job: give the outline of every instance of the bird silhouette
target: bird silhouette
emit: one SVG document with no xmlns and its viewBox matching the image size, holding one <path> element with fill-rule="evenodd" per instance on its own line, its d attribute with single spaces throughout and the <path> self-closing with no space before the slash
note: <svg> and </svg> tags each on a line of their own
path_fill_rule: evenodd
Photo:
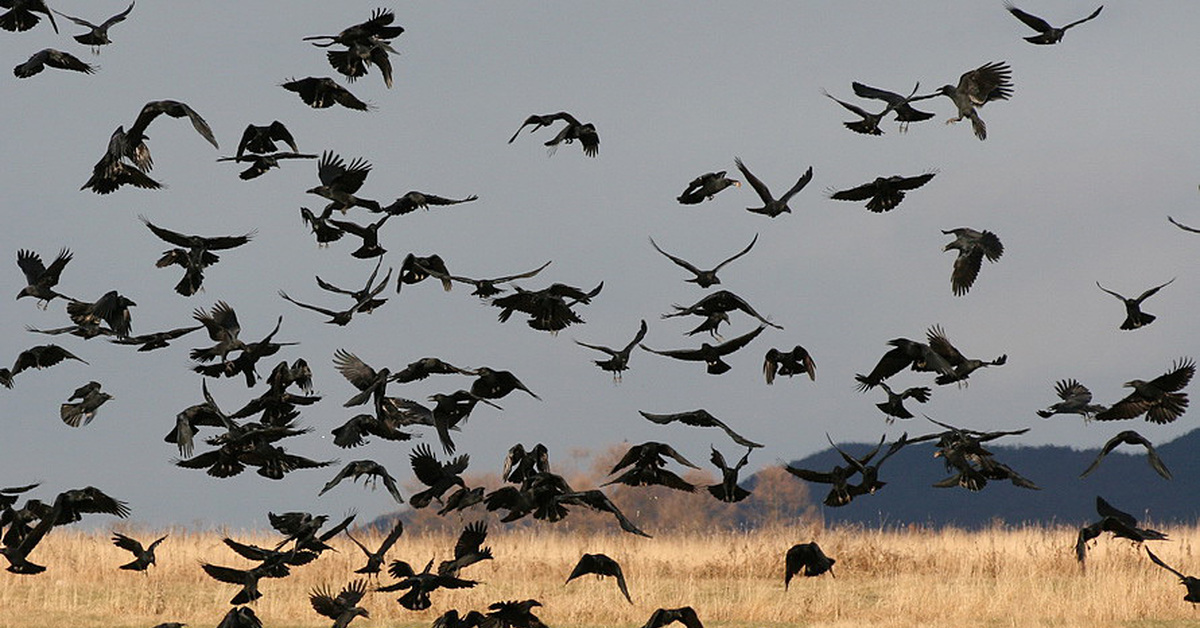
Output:
<svg viewBox="0 0 1200 628">
<path fill-rule="evenodd" d="M 1172 283 L 1176 279 L 1173 278 L 1167 282 L 1147 290 L 1136 298 L 1130 299 L 1105 288 L 1097 282 L 1097 286 L 1103 291 L 1115 297 L 1123 302 L 1126 312 L 1126 318 L 1119 328 L 1123 330 L 1135 330 L 1150 324 L 1156 319 L 1154 315 L 1142 312 L 1140 308 L 1143 301 L 1156 293 L 1164 287 Z"/>
<path fill-rule="evenodd" d="M 619 589 L 629 603 L 633 604 L 622 569 L 617 561 L 604 554 L 592 554 L 584 553 L 568 577 L 565 583 L 569 583 L 574 579 L 587 574 L 593 574 L 600 578 L 608 576 L 615 578 Z"/>
<path fill-rule="evenodd" d="M 1040 34 L 1023 38 L 1027 41 L 1034 44 L 1045 45 L 1055 44 L 1061 41 L 1066 31 L 1072 27 L 1096 18 L 1104 8 L 1103 4 L 1088 16 L 1079 20 L 1069 23 L 1059 28 L 1055 28 L 1043 19 L 1023 11 L 1015 6 L 1010 2 L 1006 2 L 1004 6 L 1011 14 L 1023 23 Z"/>
</svg>

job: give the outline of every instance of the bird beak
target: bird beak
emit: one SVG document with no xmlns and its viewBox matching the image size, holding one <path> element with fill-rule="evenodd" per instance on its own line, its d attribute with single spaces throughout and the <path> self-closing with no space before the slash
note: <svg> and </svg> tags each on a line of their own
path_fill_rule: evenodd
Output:
<svg viewBox="0 0 1200 628">
<path fill-rule="evenodd" d="M 733 180 L 733 185 L 736 187 L 741 187 L 741 182 L 738 180 Z"/>
</svg>

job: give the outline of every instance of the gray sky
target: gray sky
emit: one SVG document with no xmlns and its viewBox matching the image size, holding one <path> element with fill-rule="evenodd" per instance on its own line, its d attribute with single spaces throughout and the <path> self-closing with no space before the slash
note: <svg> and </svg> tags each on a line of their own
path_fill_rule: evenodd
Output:
<svg viewBox="0 0 1200 628">
<path fill-rule="evenodd" d="M 23 286 L 15 251 L 30 248 L 49 262 L 64 245 L 76 253 L 58 288 L 88 301 L 114 288 L 134 300 L 134 334 L 191 324 L 191 311 L 225 300 L 237 310 L 245 341 L 261 339 L 284 314 L 279 340 L 300 342 L 260 365 L 263 376 L 281 359 L 307 358 L 324 401 L 300 415 L 315 433 L 283 442 L 290 451 L 322 459 L 376 459 L 407 480 L 409 445 L 379 442 L 349 452 L 334 448 L 327 432 L 357 412 L 340 406 L 356 391 L 331 368 L 333 351 L 344 347 L 375 367 L 399 368 L 422 356 L 511 370 L 545 400 L 517 394 L 476 411 L 456 441 L 478 471 L 496 471 L 511 444 L 545 442 L 559 463 L 575 448 L 664 439 L 701 464 L 713 442 L 728 455 L 741 455 L 721 432 L 649 424 L 636 411 L 666 413 L 705 408 L 765 448 L 751 455 L 752 469 L 808 455 L 828 444 L 928 431 L 923 420 L 886 425 L 875 394 L 856 393 L 852 375 L 870 371 L 894 337 L 920 338 L 936 322 L 969 357 L 1010 356 L 1006 366 L 977 373 L 969 388 L 937 387 L 923 413 L 975 429 L 1033 427 L 1023 441 L 1094 447 L 1130 426 L 1160 443 L 1192 429 L 1191 414 L 1171 426 L 1083 424 L 1075 417 L 1041 421 L 1033 411 L 1052 402 L 1055 379 L 1078 378 L 1106 405 L 1123 396 L 1122 381 L 1158 376 L 1180 356 L 1195 355 L 1199 238 L 1168 225 L 1166 215 L 1200 226 L 1198 124 L 1190 108 L 1200 94 L 1195 38 L 1200 4 L 1172 2 L 1110 3 L 1098 19 L 1071 30 L 1059 46 L 1033 46 L 1019 39 L 1032 33 L 996 3 L 788 2 L 420 3 L 394 8 L 407 31 L 394 42 L 395 88 L 386 90 L 376 70 L 348 87 L 376 111 L 314 110 L 277 85 L 291 77 L 338 76 L 303 36 L 332 33 L 368 18 L 377 3 L 142 1 L 97 58 L 69 37 L 82 31 L 60 17 L 60 36 L 44 22 L 28 33 L 0 33 L 0 55 L 14 66 L 45 46 L 62 49 L 103 66 L 95 76 L 51 70 L 29 79 L 3 78 L 0 183 L 6 227 L 0 235 L 12 295 Z M 267 510 L 357 511 L 366 519 L 393 509 L 388 493 L 346 484 L 319 499 L 315 494 L 337 469 L 297 472 L 276 483 L 249 472 L 224 482 L 170 465 L 177 450 L 162 440 L 179 410 L 202 401 L 199 376 L 189 372 L 188 348 L 210 344 L 202 331 L 148 355 L 96 340 L 28 334 L 23 328 L 66 325 L 62 301 L 47 311 L 0 297 L 0 362 L 33 345 L 56 341 L 88 361 L 21 374 L 1 398 L 0 487 L 42 481 L 44 495 L 90 483 L 131 504 L 137 522 L 263 525 Z M 245 125 L 287 123 L 304 153 L 329 150 L 374 164 L 361 195 L 387 202 L 411 189 L 452 197 L 479 194 L 479 202 L 394 218 L 383 228 L 386 270 L 409 253 L 442 255 L 452 273 L 485 278 L 554 263 L 524 287 L 606 284 L 580 324 L 551 337 L 515 318 L 505 325 L 462 284 L 445 294 L 435 282 L 407 287 L 376 312 L 340 329 L 277 298 L 279 288 L 302 301 L 340 307 L 311 277 L 357 287 L 375 263 L 351 258 L 349 240 L 319 250 L 297 212 L 325 202 L 303 191 L 317 184 L 315 162 L 296 161 L 249 183 L 216 157 L 233 154 Z M 646 318 L 656 350 L 699 345 L 683 335 L 697 321 L 659 318 L 673 303 L 690 304 L 704 295 L 646 239 L 705 268 L 741 249 L 756 233 L 758 245 L 720 274 L 724 284 L 779 324 L 729 360 L 734 370 L 716 378 L 699 366 L 637 351 L 620 386 L 590 362 L 599 355 L 571 341 L 623 346 Z M 890 121 L 882 138 L 856 135 L 840 125 L 852 117 L 820 92 L 852 101 L 851 80 L 905 93 L 919 80 L 925 93 L 991 60 L 1011 64 L 1015 95 L 981 109 L 990 138 L 980 143 L 966 124 L 944 126 L 954 109 L 946 97 L 921 103 L 937 117 L 900 135 Z M 79 191 L 117 125 L 129 126 L 147 100 L 184 100 L 208 120 L 223 148 L 215 152 L 185 121 L 161 117 L 148 130 L 160 191 L 123 188 L 106 197 Z M 165 245 L 136 220 L 138 213 L 171 230 L 212 236 L 258 230 L 258 237 L 207 270 L 203 292 L 189 299 L 173 293 L 181 271 L 153 268 Z M 733 168 L 736 154 L 778 194 L 811 165 L 814 180 L 776 220 L 744 211 L 759 202 L 748 186 L 693 207 L 674 199 L 699 173 Z M 968 296 L 951 295 L 947 229 L 962 226 L 995 231 L 1006 246 L 1002 260 L 984 267 Z M 597 159 L 567 145 L 550 158 L 541 145 L 557 128 L 505 142 L 527 115 L 561 110 L 596 124 L 602 140 Z M 936 169 L 939 175 L 886 215 L 826 198 L 826 190 Z M 766 349 L 806 346 L 818 364 L 816 383 L 797 378 L 764 385 L 760 366 Z M 73 430 L 57 419 L 58 406 L 74 388 L 94 378 L 115 396 L 88 426 Z M 1119 332 L 1123 307 L 1094 283 L 1131 295 L 1178 276 L 1145 306 L 1161 319 L 1136 332 Z M 1043 0 L 1020 5 L 1058 25 L 1085 16 L 1094 6 Z M 217 402 L 230 411 L 262 392 L 235 379 L 209 383 Z M 446 377 L 389 389 L 416 400 L 469 385 L 469 379 Z M 98 22 L 127 4 L 51 2 L 59 10 Z M 898 386 L 927 385 L 929 376 L 907 372 L 892 378 Z M 751 330 L 751 320 L 736 316 L 726 338 Z"/>
</svg>

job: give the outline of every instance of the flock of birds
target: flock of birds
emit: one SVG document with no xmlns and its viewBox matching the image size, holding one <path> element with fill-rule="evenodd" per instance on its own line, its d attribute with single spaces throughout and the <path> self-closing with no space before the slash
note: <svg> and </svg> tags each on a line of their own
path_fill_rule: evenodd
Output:
<svg viewBox="0 0 1200 628">
<path fill-rule="evenodd" d="M 174 465 L 226 479 L 252 468 L 263 478 L 278 480 L 297 470 L 327 468 L 337 463 L 288 453 L 281 442 L 311 432 L 297 422 L 302 409 L 319 402 L 306 359 L 282 360 L 263 378 L 258 363 L 297 342 L 277 341 L 282 315 L 260 341 L 243 341 L 237 312 L 225 301 L 194 309 L 194 324 L 135 336 L 131 300 L 114 289 L 90 301 L 58 291 L 74 255 L 64 247 L 47 266 L 38 252 L 20 249 L 15 257 L 26 282 L 16 298 L 31 297 L 44 311 L 57 300 L 66 303 L 64 326 L 29 332 L 112 342 L 154 352 L 202 329 L 213 344 L 189 352 L 203 400 L 180 411 L 165 440 L 179 450 Z M 499 410 L 498 402 L 514 392 L 541 399 L 512 372 L 488 366 L 458 367 L 435 357 L 421 358 L 400 369 L 373 366 L 343 348 L 331 360 L 355 392 L 342 405 L 362 410 L 331 432 L 335 446 L 350 450 L 373 438 L 404 443 L 430 427 L 446 460 L 425 442 L 408 455 L 414 478 L 425 488 L 406 499 L 411 508 L 439 507 L 438 514 L 465 513 L 480 505 L 508 522 L 530 517 L 554 523 L 578 507 L 608 513 L 625 533 L 649 537 L 598 488 L 579 490 L 551 470 L 547 448 L 513 445 L 500 472 L 504 485 L 489 492 L 463 479 L 471 457 L 458 453 L 453 437 L 480 404 Z M 318 558 L 339 535 L 361 548 L 367 562 L 338 593 L 326 586 L 311 592 L 312 609 L 341 628 L 369 612 L 358 604 L 371 592 L 404 592 L 397 602 L 413 612 L 428 609 L 435 590 L 474 587 L 462 570 L 492 557 L 483 521 L 466 524 L 449 560 L 417 570 L 406 561 L 385 559 L 404 531 L 398 521 L 375 550 L 350 535 L 354 514 L 329 527 L 329 516 L 289 511 L 268 516 L 281 539 L 265 548 L 226 538 L 224 544 L 254 567 L 200 566 L 211 578 L 238 588 L 220 628 L 262 626 L 249 604 L 262 597 L 261 579 L 281 578 Z M 319 212 L 301 207 L 301 216 L 320 247 L 347 237 L 360 243 L 350 256 L 375 263 L 360 288 L 344 288 L 315 277 L 319 289 L 345 299 L 342 306 L 305 303 L 279 290 L 279 298 L 342 327 L 385 306 L 394 268 L 381 277 L 388 220 L 417 211 L 474 202 L 476 195 L 454 198 L 412 190 L 389 204 L 359 195 L 373 167 L 362 156 L 347 160 L 332 151 L 302 153 L 290 128 L 276 121 L 246 127 L 234 154 L 216 160 L 239 164 L 243 181 L 261 177 L 290 160 L 315 160 L 318 184 L 305 192 L 327 202 Z M 939 431 L 880 443 L 864 456 L 849 455 L 829 439 L 843 462 L 826 471 L 784 466 L 796 478 L 830 487 L 822 503 L 835 508 L 881 489 L 880 466 L 905 446 L 931 441 L 951 475 L 933 486 L 981 491 L 991 479 L 1036 491 L 1037 485 L 997 459 L 983 444 L 1029 430 L 977 431 L 930 420 Z M 726 358 L 753 343 L 767 328 L 784 329 L 731 290 L 718 289 L 660 316 L 698 321 L 684 336 L 709 335 L 697 348 L 653 349 L 643 344 L 649 327 L 645 320 L 620 348 L 575 341 L 606 356 L 593 362 L 619 383 L 636 349 L 677 360 L 702 362 L 711 376 L 732 370 Z M 502 324 L 518 312 L 531 329 L 553 334 L 584 321 L 577 310 L 601 296 L 604 282 L 589 289 L 556 282 L 537 289 L 513 282 L 535 279 L 547 266 L 484 278 L 452 274 L 441 256 L 408 254 L 400 264 L 394 290 L 433 279 L 449 292 L 455 283 L 472 285 L 472 294 L 496 309 Z M 714 445 L 710 459 L 722 481 L 698 488 L 668 466 L 699 468 L 669 444 L 653 441 L 631 446 L 611 470 L 608 484 L 659 485 L 690 493 L 702 488 L 718 501 L 736 503 L 752 495 L 737 477 L 759 445 L 703 409 L 671 413 L 640 412 L 649 422 L 721 429 L 743 453 L 733 467 Z M 988 136 L 980 111 L 986 104 L 1011 98 L 1014 88 L 1008 63 L 991 61 L 963 73 L 957 82 L 918 96 L 919 84 L 907 96 L 854 82 L 855 96 L 885 104 L 879 113 L 825 94 L 860 119 L 843 123 L 852 132 L 879 136 L 883 121 L 892 114 L 902 130 L 935 116 L 912 105 L 944 95 L 955 105 L 953 122 L 967 120 L 980 141 Z M 62 491 L 47 501 L 28 496 L 39 484 L 0 489 L 1 552 L 12 574 L 33 575 L 47 570 L 30 559 L 47 533 L 94 513 L 127 518 L 129 505 L 93 487 Z M 887 397 L 876 405 L 888 422 L 915 418 L 903 402 L 927 403 L 934 390 L 928 385 L 893 391 L 887 380 L 906 370 L 933 374 L 933 384 L 963 386 L 978 369 L 1004 366 L 1008 357 L 969 358 L 934 324 L 923 339 L 895 338 L 873 369 L 856 377 L 859 391 L 881 390 Z M 163 116 L 187 119 L 204 141 L 219 149 L 216 135 L 199 112 L 179 100 L 148 101 L 128 127 L 118 126 L 81 189 L 107 195 L 127 186 L 153 191 L 164 185 L 153 177 L 147 129 Z M 1075 379 L 1057 382 L 1057 401 L 1038 415 L 1075 414 L 1096 422 L 1138 418 L 1162 425 L 1184 414 L 1195 363 L 1181 357 L 1163 375 L 1126 382 L 1131 393 L 1109 406 L 1092 403 L 1092 393 Z M 324 49 L 329 66 L 348 84 L 377 71 L 391 89 L 393 43 L 404 31 L 390 10 L 378 9 L 366 20 L 333 34 L 302 38 Z M 147 229 L 170 246 L 154 265 L 183 269 L 175 292 L 191 298 L 203 290 L 206 269 L 253 241 L 257 234 L 206 236 L 181 233 L 138 216 Z M 734 159 L 741 181 L 720 170 L 696 176 L 676 199 L 683 205 L 698 205 L 745 181 L 762 203 L 746 211 L 772 218 L 792 211 L 788 204 L 814 177 L 811 166 L 778 196 L 739 158 Z M 107 32 L 131 16 L 135 4 L 98 24 L 53 11 L 41 0 L 0 0 L 0 29 L 29 31 L 45 17 L 57 33 L 56 14 L 88 29 L 75 40 L 97 51 L 112 43 Z M 966 296 L 976 281 L 984 261 L 999 262 L 1005 249 L 990 230 L 961 227 L 942 231 L 953 238 L 943 249 L 957 252 L 949 278 L 953 295 Z M 566 112 L 529 115 L 508 141 L 549 128 L 548 150 L 578 144 L 584 157 L 597 157 L 601 143 L 597 126 Z M 863 203 L 873 213 L 894 211 L 909 192 L 931 183 L 936 171 L 907 176 L 893 175 L 828 193 L 830 199 Z M 543 625 L 534 612 L 540 601 L 499 601 L 483 611 L 448 611 L 432 623 L 439 628 Z M 1076 555 L 1083 565 L 1089 542 L 1104 532 L 1139 543 L 1167 538 L 1098 498 L 1099 521 L 1079 531 Z M 312 108 L 373 109 L 331 77 L 308 77 L 281 84 Z M 82 358 L 57 343 L 31 346 L 0 372 L 0 384 L 12 389 L 27 372 Z M 397 504 L 405 503 L 398 478 L 377 461 L 362 458 L 343 465 L 318 494 L 337 489 L 344 481 L 381 483 Z M 60 418 L 73 429 L 86 427 L 112 396 L 95 380 L 77 388 L 61 405 Z M 816 362 L 804 346 L 765 351 L 762 375 L 769 386 L 780 376 L 816 378 Z M 811 578 L 832 571 L 833 562 L 814 542 L 788 548 L 784 560 L 784 589 L 798 573 Z M 759 237 L 708 270 L 648 242 L 703 290 L 722 285 L 718 272 L 754 250 Z M 13 69 L 17 78 L 32 78 L 46 68 L 92 73 L 97 69 L 68 52 L 47 48 Z M 212 378 L 242 378 L 251 390 L 265 382 L 265 391 L 235 411 L 224 411 L 207 387 Z M 565 582 L 590 574 L 614 578 L 622 597 L 634 603 L 619 562 L 600 553 L 583 555 Z M 1144 447 L 1153 470 L 1169 481 L 1171 474 L 1149 441 L 1131 429 L 1115 434 L 1082 475 L 1087 476 L 1120 444 Z M 452 392 L 431 395 L 427 404 L 390 393 L 389 386 L 431 379 L 471 378 Z M 1057 44 L 1068 29 L 1099 16 L 1102 8 L 1060 28 L 1008 4 L 1010 14 L 1037 32 L 1031 44 Z M 155 549 L 167 536 L 147 543 L 116 533 L 112 542 L 134 556 L 122 569 L 144 571 L 155 564 Z M 1096 284 L 1123 302 L 1127 316 L 1119 329 L 1136 330 L 1156 320 L 1140 307 L 1174 278 L 1131 299 Z M 685 607 L 655 610 L 644 628 L 679 622 L 690 628 L 702 625 L 694 609 Z M 1192 602 L 1200 602 L 1200 581 L 1175 571 L 1147 549 L 1149 559 L 1180 577 Z M 755 327 L 726 340 L 720 331 L 737 317 L 753 319 Z M 385 565 L 392 584 L 374 584 Z"/>
</svg>

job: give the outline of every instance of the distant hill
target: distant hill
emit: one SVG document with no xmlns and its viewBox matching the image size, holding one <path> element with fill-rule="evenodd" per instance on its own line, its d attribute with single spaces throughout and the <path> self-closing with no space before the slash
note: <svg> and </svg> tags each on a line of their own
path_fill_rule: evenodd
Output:
<svg viewBox="0 0 1200 628">
<path fill-rule="evenodd" d="M 1122 446 L 1107 456 L 1098 469 L 1082 480 L 1078 477 L 1100 451 L 1096 449 L 1082 451 L 1060 446 L 1016 447 L 988 444 L 998 459 L 1038 485 L 1042 490 L 1021 489 L 1008 482 L 990 481 L 983 491 L 973 493 L 961 488 L 935 488 L 930 485 L 949 476 L 940 459 L 933 459 L 934 448 L 929 442 L 906 447 L 888 459 L 880 469 L 880 479 L 888 485 L 873 495 L 858 497 L 851 504 L 838 508 L 820 507 L 826 522 L 846 522 L 866 525 L 949 524 L 973 529 L 999 520 L 1009 524 L 1036 523 L 1078 524 L 1095 520 L 1094 499 L 1099 494 L 1115 506 L 1140 518 L 1159 522 L 1195 523 L 1200 515 L 1200 430 L 1195 430 L 1167 443 L 1154 445 L 1175 479 L 1168 481 L 1155 474 L 1148 464 L 1142 448 Z M 824 471 L 843 461 L 832 448 L 790 463 L 797 467 Z M 838 444 L 851 455 L 867 453 L 875 444 Z M 814 502 L 820 502 L 827 493 L 823 485 L 810 484 Z"/>
</svg>

